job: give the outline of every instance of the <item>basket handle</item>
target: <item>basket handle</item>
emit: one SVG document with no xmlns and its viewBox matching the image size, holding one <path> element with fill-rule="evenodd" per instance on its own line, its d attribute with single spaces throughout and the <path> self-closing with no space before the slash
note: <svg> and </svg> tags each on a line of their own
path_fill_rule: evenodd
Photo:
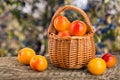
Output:
<svg viewBox="0 0 120 80">
<path fill-rule="evenodd" d="M 55 32 L 55 29 L 54 31 L 51 29 L 55 28 L 53 27 L 54 19 L 62 12 L 68 10 L 73 10 L 79 12 L 84 18 L 86 22 L 90 27 L 91 32 L 94 33 L 94 29 L 86 13 L 81 9 L 77 7 L 70 5 L 66 5 L 61 7 L 55 12 L 55 13 L 52 18 L 51 22 L 48 28 L 48 34 L 51 32 Z"/>
</svg>

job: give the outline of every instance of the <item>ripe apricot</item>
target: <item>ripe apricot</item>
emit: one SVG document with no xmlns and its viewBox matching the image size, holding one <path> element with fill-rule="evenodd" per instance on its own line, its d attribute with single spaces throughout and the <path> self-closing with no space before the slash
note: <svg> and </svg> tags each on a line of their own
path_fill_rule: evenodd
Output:
<svg viewBox="0 0 120 80">
<path fill-rule="evenodd" d="M 88 69 L 92 74 L 99 75 L 104 73 L 106 69 L 106 65 L 105 61 L 101 58 L 95 58 L 91 60 L 90 59 L 90 63 L 89 61 L 87 68 L 88 66 Z"/>
<path fill-rule="evenodd" d="M 104 59 L 108 68 L 114 67 L 116 65 L 117 61 L 116 56 L 113 55 L 109 53 L 107 53 L 103 55 L 102 58 L 103 59 Z"/>
<path fill-rule="evenodd" d="M 58 34 L 59 37 L 69 37 L 70 35 L 69 31 L 65 30 L 66 31 L 60 31 Z"/>
<path fill-rule="evenodd" d="M 43 71 L 47 68 L 48 64 L 47 60 L 44 56 L 38 55 L 36 55 L 32 57 L 30 61 L 30 67 L 35 70 L 39 71 Z"/>
<path fill-rule="evenodd" d="M 57 16 L 54 21 L 54 26 L 57 31 L 63 31 L 69 28 L 70 22 L 67 18 L 68 17 L 62 16 Z"/>
<path fill-rule="evenodd" d="M 76 36 L 82 36 L 86 33 L 87 29 L 87 27 L 85 23 L 82 21 L 76 20 L 72 22 L 70 26 L 70 31 L 71 35 Z"/>
<path fill-rule="evenodd" d="M 35 51 L 33 49 L 29 48 L 25 47 L 27 48 L 24 48 L 20 50 L 19 49 L 18 56 L 18 61 L 24 64 L 29 64 L 30 63 L 30 59 L 35 55 L 36 55 Z"/>
</svg>

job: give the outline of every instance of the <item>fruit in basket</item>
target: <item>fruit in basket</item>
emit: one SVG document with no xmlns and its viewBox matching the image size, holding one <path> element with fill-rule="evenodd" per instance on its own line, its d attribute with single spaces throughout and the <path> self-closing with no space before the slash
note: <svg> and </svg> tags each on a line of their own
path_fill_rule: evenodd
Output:
<svg viewBox="0 0 120 80">
<path fill-rule="evenodd" d="M 35 51 L 33 49 L 29 48 L 25 47 L 27 48 L 24 48 L 20 50 L 19 49 L 18 56 L 18 61 L 24 64 L 29 64 L 30 63 L 30 59 L 35 55 L 36 55 Z"/>
<path fill-rule="evenodd" d="M 70 34 L 74 36 L 83 36 L 87 31 L 87 27 L 85 23 L 82 21 L 76 20 L 72 22 L 69 29 L 70 29 Z"/>
<path fill-rule="evenodd" d="M 113 55 L 109 53 L 107 53 L 103 55 L 102 58 L 103 59 L 104 59 L 108 68 L 114 67 L 116 65 L 117 59 L 116 61 L 116 56 Z"/>
<path fill-rule="evenodd" d="M 98 75 L 103 74 L 106 70 L 106 65 L 105 61 L 101 58 L 95 58 L 91 60 L 90 61 L 87 66 L 90 73 L 91 72 L 93 74 Z"/>
<path fill-rule="evenodd" d="M 61 37 L 69 37 L 70 35 L 69 31 L 65 30 L 66 31 L 62 31 L 58 32 L 58 36 Z"/>
<path fill-rule="evenodd" d="M 68 17 L 62 16 L 57 16 L 54 21 L 54 26 L 57 31 L 63 31 L 68 29 L 70 24 L 70 21 L 66 18 Z"/>
<path fill-rule="evenodd" d="M 48 64 L 47 59 L 43 56 L 39 55 L 35 55 L 35 57 L 34 55 L 30 61 L 30 67 L 35 70 L 39 71 L 43 71 L 47 68 Z"/>
</svg>

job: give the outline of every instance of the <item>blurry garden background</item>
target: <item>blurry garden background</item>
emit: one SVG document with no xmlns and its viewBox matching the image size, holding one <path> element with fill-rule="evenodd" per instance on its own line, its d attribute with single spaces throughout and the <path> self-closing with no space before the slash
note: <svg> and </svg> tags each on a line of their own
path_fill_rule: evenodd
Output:
<svg viewBox="0 0 120 80">
<path fill-rule="evenodd" d="M 97 52 L 96 54 L 101 54 L 105 52 L 113 52 L 120 51 L 120 0 L 0 0 L 0 56 L 16 56 L 18 51 L 18 50 L 24 47 L 28 47 L 32 48 L 39 54 L 45 55 L 47 52 L 47 30 L 52 17 L 54 13 L 57 9 L 58 8 L 63 5 L 67 5 L 67 4 L 76 6 L 82 9 L 86 12 L 90 19 L 96 31 L 95 35 L 95 39 Z M 70 19 L 80 18 L 81 19 L 76 12 L 66 11 L 65 17 L 66 16 Z"/>
</svg>

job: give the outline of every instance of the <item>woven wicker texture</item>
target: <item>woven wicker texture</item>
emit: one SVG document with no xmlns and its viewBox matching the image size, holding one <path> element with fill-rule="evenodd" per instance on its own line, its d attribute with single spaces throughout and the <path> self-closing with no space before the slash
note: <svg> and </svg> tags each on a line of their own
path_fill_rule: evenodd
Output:
<svg viewBox="0 0 120 80">
<path fill-rule="evenodd" d="M 78 69 L 84 66 L 86 66 L 86 65 L 90 60 L 91 59 L 95 57 L 95 51 L 96 53 L 95 49 L 94 36 L 94 31 L 91 23 L 88 17 L 84 11 L 79 8 L 75 7 L 76 6 L 67 5 L 62 7 L 61 7 L 57 10 L 52 18 L 51 22 L 48 29 L 48 51 L 50 58 L 51 63 L 59 67 L 65 68 L 68 69 Z M 61 38 L 56 35 L 57 33 L 57 32 L 53 25 L 54 19 L 59 15 L 60 15 L 61 11 L 62 12 L 67 10 L 72 10 L 80 13 L 84 18 L 87 24 L 87 34 L 84 34 L 86 35 L 79 37 L 81 36 L 75 36 L 63 38 Z"/>
</svg>

